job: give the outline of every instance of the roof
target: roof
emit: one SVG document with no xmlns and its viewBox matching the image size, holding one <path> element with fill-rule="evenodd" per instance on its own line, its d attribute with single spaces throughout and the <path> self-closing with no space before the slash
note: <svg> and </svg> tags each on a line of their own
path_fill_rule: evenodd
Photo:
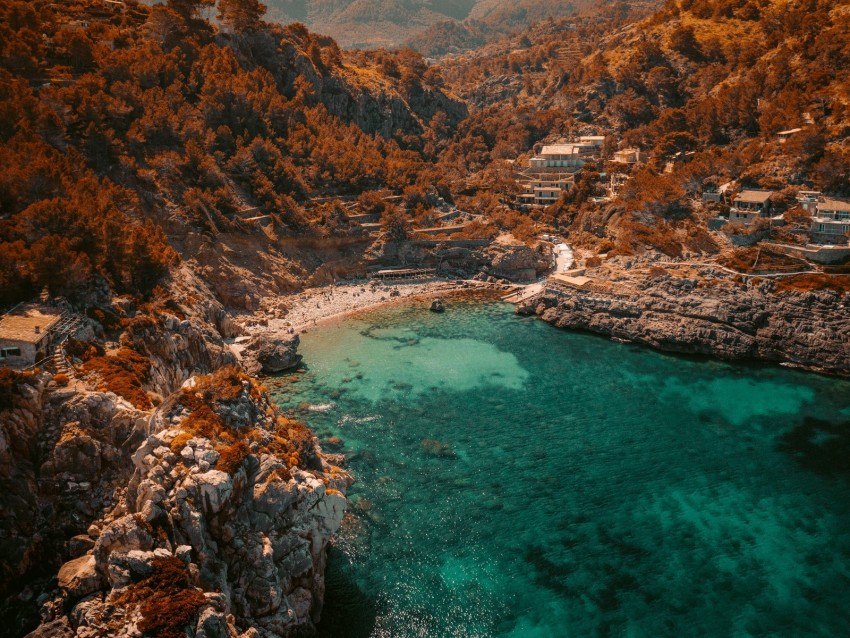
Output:
<svg viewBox="0 0 850 638">
<path fill-rule="evenodd" d="M 823 198 L 818 203 L 818 210 L 835 211 L 850 212 L 850 202 L 846 201 L 829 198 Z"/>
<path fill-rule="evenodd" d="M 754 203 L 763 203 L 767 201 L 773 193 L 773 191 L 753 190 L 743 190 L 735 197 L 735 201 Z"/>
<path fill-rule="evenodd" d="M 540 154 L 541 156 L 550 155 L 569 155 L 576 154 L 581 145 L 573 143 L 567 144 L 557 144 L 545 146 L 542 149 Z"/>
<path fill-rule="evenodd" d="M 554 274 L 549 278 L 558 283 L 562 283 L 575 288 L 585 288 L 592 282 L 591 278 L 584 276 L 570 276 L 562 274 Z"/>
<path fill-rule="evenodd" d="M 0 339 L 29 343 L 34 344 L 40 341 L 51 328 L 60 320 L 61 316 L 59 312 L 49 308 L 32 304 L 17 306 L 0 318 Z"/>
</svg>

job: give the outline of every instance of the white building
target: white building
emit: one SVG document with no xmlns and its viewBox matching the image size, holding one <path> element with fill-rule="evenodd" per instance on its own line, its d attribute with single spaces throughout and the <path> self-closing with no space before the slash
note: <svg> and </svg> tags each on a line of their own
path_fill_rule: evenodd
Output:
<svg viewBox="0 0 850 638">
<path fill-rule="evenodd" d="M 819 197 L 816 210 L 812 219 L 811 232 L 811 237 L 814 242 L 836 244 L 847 244 L 850 231 L 850 202 L 827 197 Z"/>
<path fill-rule="evenodd" d="M 822 193 L 818 191 L 798 191 L 797 201 L 802 209 L 808 213 L 814 216 L 817 210 L 818 200 Z"/>
<path fill-rule="evenodd" d="M 533 157 L 529 161 L 529 167 L 533 169 L 560 168 L 571 168 L 575 170 L 580 168 L 585 164 L 586 158 L 594 152 L 597 147 L 590 145 L 583 145 L 576 143 L 570 143 L 568 144 L 557 144 L 544 146 L 539 154 Z"/>
<path fill-rule="evenodd" d="M 748 225 L 758 218 L 768 216 L 772 206 L 770 199 L 774 191 L 764 190 L 743 190 L 734 197 L 730 211 L 729 220 L 741 223 Z"/>
<path fill-rule="evenodd" d="M 573 175 L 566 173 L 556 174 L 520 175 L 518 181 L 523 191 L 517 196 L 518 204 L 525 206 L 546 206 L 557 202 L 562 192 L 569 190 L 574 183 Z"/>
<path fill-rule="evenodd" d="M 56 328 L 62 318 L 60 311 L 35 304 L 22 304 L 14 308 L 0 318 L 0 367 L 25 368 L 46 357 L 54 340 Z"/>
<path fill-rule="evenodd" d="M 643 159 L 642 152 L 637 148 L 628 148 L 619 150 L 614 153 L 612 161 L 625 164 L 635 164 L 641 162 Z"/>
</svg>

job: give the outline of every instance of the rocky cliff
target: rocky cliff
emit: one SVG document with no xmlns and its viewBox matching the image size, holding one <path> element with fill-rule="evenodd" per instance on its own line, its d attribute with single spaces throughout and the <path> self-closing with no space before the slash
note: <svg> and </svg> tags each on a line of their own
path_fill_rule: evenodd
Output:
<svg viewBox="0 0 850 638">
<path fill-rule="evenodd" d="M 173 280 L 167 297 L 151 305 L 120 297 L 94 313 L 75 348 L 70 384 L 55 383 L 49 373 L 4 375 L 0 382 L 0 587 L 3 621 L 10 635 L 55 636 L 288 636 L 311 630 L 323 607 L 325 551 L 344 514 L 350 476 L 327 461 L 308 428 L 283 416 L 271 402 L 264 388 L 234 365 L 236 358 L 225 340 L 239 332 L 222 307 L 190 272 Z M 127 372 L 103 379 L 104 370 L 122 370 Z"/>
<path fill-rule="evenodd" d="M 368 257 L 376 263 L 388 267 L 408 266 L 413 267 L 435 268 L 443 276 L 464 277 L 474 276 L 519 282 L 530 282 L 551 267 L 551 252 L 545 245 L 541 244 L 534 248 L 521 244 L 490 243 L 473 240 L 442 241 L 438 240 L 424 241 L 410 241 L 377 243 Z"/>
<path fill-rule="evenodd" d="M 320 614 L 324 593 L 324 570 L 327 545 L 341 523 L 346 503 L 344 492 L 352 480 L 346 473 L 326 462 L 307 428 L 280 416 L 258 384 L 231 367 L 209 376 L 191 378 L 179 393 L 171 397 L 147 419 L 149 434 L 132 455 L 132 475 L 113 507 L 91 525 L 74 546 L 73 558 L 58 571 L 58 589 L 42 607 L 42 625 L 31 636 L 93 636 L 187 635 L 207 638 L 228 636 L 259 637 L 288 636 L 311 627 Z"/>
<path fill-rule="evenodd" d="M 551 287 L 542 295 L 517 308 L 517 312 L 536 315 L 559 328 L 581 329 L 649 345 L 665 351 L 710 355 L 728 359 L 754 359 L 795 364 L 807 368 L 842 375 L 850 374 L 850 298 L 845 294 L 830 290 L 802 292 L 777 290 L 775 282 L 765 281 L 750 285 L 735 282 L 722 273 L 714 272 L 718 277 L 712 280 L 664 276 L 660 278 L 633 281 L 628 288 L 609 282 L 592 283 L 585 289 Z"/>
</svg>

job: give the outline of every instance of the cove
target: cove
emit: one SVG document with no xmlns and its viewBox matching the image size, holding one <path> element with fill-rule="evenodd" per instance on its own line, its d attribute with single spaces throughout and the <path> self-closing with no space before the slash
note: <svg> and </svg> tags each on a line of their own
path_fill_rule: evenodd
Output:
<svg viewBox="0 0 850 638">
<path fill-rule="evenodd" d="M 330 554 L 321 636 L 467 637 L 664 636 L 832 636 L 845 634 L 850 621 L 850 382 L 787 369 L 676 357 L 586 334 L 561 331 L 535 319 L 516 317 L 506 304 L 451 301 L 445 315 L 432 314 L 422 305 L 381 308 L 304 334 L 301 349 L 308 370 L 303 374 L 268 380 L 279 406 L 309 423 L 328 452 L 343 452 L 357 483 L 350 489 L 351 511 Z"/>
</svg>

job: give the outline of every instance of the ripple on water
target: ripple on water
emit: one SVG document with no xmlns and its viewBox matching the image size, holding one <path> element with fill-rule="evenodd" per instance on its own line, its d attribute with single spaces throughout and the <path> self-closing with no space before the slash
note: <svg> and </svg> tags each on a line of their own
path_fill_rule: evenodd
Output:
<svg viewBox="0 0 850 638">
<path fill-rule="evenodd" d="M 530 638 L 596 635 L 675 636 L 842 635 L 850 623 L 845 597 L 850 588 L 850 475 L 843 451 L 850 440 L 847 382 L 787 370 L 676 358 L 514 317 L 506 306 L 454 304 L 444 316 L 410 307 L 389 308 L 303 336 L 302 349 L 309 371 L 276 393 L 285 409 L 334 403 L 334 410 L 301 412 L 321 438 L 341 437 L 357 482 L 351 489 L 352 507 L 330 557 L 322 636 L 504 636 Z"/>
</svg>

